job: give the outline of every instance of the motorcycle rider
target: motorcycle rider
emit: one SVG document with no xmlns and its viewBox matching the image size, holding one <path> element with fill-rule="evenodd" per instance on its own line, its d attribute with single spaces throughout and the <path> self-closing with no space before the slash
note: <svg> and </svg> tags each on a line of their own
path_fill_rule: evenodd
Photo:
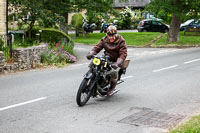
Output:
<svg viewBox="0 0 200 133">
<path fill-rule="evenodd" d="M 114 68 L 110 71 L 111 77 L 112 78 L 111 81 L 110 87 L 108 92 L 108 96 L 112 95 L 113 92 L 117 84 L 118 78 L 118 73 L 121 67 L 122 67 L 125 60 L 127 56 L 127 47 L 124 38 L 120 35 L 117 34 L 117 28 L 114 26 L 109 26 L 107 29 L 107 35 L 101 39 L 101 41 L 90 51 L 86 57 L 90 60 L 92 56 L 98 54 L 102 49 L 106 50 L 104 52 L 104 54 L 109 56 L 110 57 L 110 61 L 115 62 L 112 64 L 112 68 Z"/>
</svg>

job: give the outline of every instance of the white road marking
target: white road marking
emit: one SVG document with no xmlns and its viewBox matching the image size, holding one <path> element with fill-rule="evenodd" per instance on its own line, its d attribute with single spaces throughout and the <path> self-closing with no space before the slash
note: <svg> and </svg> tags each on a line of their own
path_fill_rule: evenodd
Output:
<svg viewBox="0 0 200 133">
<path fill-rule="evenodd" d="M 187 64 L 195 62 L 200 61 L 200 57 L 199 59 L 189 60 L 191 61 L 184 62 L 184 64 Z"/>
<path fill-rule="evenodd" d="M 85 48 L 80 48 L 76 47 L 73 49 L 82 50 L 88 50 Z"/>
<path fill-rule="evenodd" d="M 39 101 L 46 99 L 48 97 L 42 97 L 40 98 L 28 101 L 21 103 L 12 105 L 5 107 L 0 108 L 0 111 L 6 110 L 12 108 L 24 105 L 28 104 Z"/>
<path fill-rule="evenodd" d="M 91 63 L 83 63 L 81 64 L 75 64 L 71 66 L 78 66 L 87 65 Z"/>
<path fill-rule="evenodd" d="M 120 78 L 122 79 L 126 79 L 134 77 L 132 76 L 128 76 L 126 77 Z"/>
<path fill-rule="evenodd" d="M 74 66 L 82 66 L 84 64 L 74 64 L 76 65 L 71 65 Z"/>
<path fill-rule="evenodd" d="M 179 65 L 175 65 L 171 66 L 163 68 L 157 70 L 153 70 L 153 72 L 157 72 L 169 69 L 177 67 Z"/>
<path fill-rule="evenodd" d="M 133 58 L 135 56 L 126 56 L 129 58 Z"/>
</svg>

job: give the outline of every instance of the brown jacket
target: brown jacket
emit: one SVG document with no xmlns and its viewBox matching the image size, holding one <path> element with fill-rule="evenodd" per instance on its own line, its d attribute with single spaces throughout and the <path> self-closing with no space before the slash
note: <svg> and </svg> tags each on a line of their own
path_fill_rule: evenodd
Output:
<svg viewBox="0 0 200 133">
<path fill-rule="evenodd" d="M 127 47 L 125 41 L 123 37 L 119 35 L 118 34 L 114 42 L 115 43 L 110 43 L 108 38 L 107 36 L 103 37 L 99 43 L 93 48 L 91 52 L 96 55 L 97 54 L 104 48 L 104 54 L 110 56 L 110 60 L 114 62 L 118 62 L 116 61 L 122 59 L 122 61 L 124 61 L 126 59 L 127 55 Z M 119 62 L 121 63 L 118 65 L 122 65 L 123 62 Z M 118 59 L 119 58 L 121 59 Z"/>
</svg>

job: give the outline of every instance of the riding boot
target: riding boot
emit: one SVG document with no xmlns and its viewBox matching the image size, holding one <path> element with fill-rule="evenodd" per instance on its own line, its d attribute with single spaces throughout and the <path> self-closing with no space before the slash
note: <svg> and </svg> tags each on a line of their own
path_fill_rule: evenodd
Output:
<svg viewBox="0 0 200 133">
<path fill-rule="evenodd" d="M 109 96 L 113 94 L 112 93 L 114 90 L 117 84 L 117 79 L 112 79 L 111 82 L 110 87 L 108 93 Z"/>
</svg>

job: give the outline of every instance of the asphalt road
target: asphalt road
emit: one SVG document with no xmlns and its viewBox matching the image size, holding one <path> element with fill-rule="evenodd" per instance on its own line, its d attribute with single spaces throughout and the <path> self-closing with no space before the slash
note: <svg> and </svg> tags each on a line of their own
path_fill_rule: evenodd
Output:
<svg viewBox="0 0 200 133">
<path fill-rule="evenodd" d="M 50 68 L 38 70 L 31 70 L 8 75 L 0 76 L 0 133 L 87 133 L 103 133 L 161 133 L 168 130 L 165 128 L 154 127 L 156 126 L 128 124 L 119 121 L 142 110 L 152 110 L 165 113 L 185 116 L 183 120 L 194 114 L 199 113 L 200 109 L 200 81 L 200 48 L 176 49 L 162 49 L 140 48 L 128 48 L 128 57 L 131 61 L 129 67 L 125 76 L 123 76 L 125 82 L 116 87 L 121 89 L 117 94 L 109 98 L 91 98 L 86 106 L 82 107 L 78 107 L 75 100 L 77 91 L 82 79 L 88 68 L 89 61 L 85 60 L 85 56 L 90 50 L 92 46 L 78 45 L 75 50 L 79 58 L 77 63 L 69 65 L 64 68 Z"/>
</svg>

